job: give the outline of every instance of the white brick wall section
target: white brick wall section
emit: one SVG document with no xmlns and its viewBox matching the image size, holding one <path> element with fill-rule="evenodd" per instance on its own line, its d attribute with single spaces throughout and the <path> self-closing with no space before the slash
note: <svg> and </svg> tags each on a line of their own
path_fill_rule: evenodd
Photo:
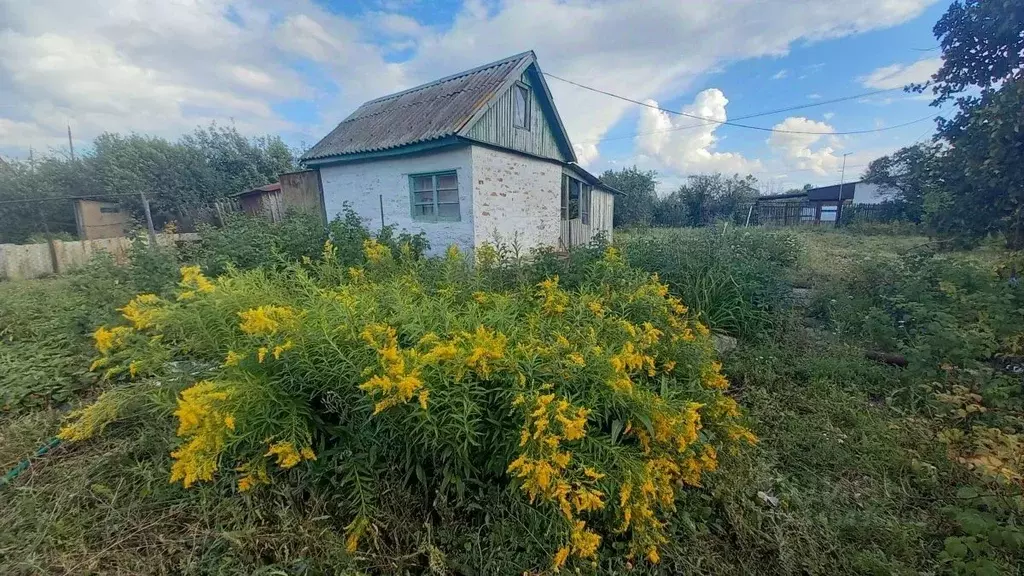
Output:
<svg viewBox="0 0 1024 576">
<path fill-rule="evenodd" d="M 510 244 L 515 240 L 524 250 L 540 246 L 557 246 L 560 233 L 560 201 L 562 168 L 559 164 L 479 146 L 472 146 L 474 199 L 473 208 L 474 237 L 477 244 L 499 241 Z"/>
<path fill-rule="evenodd" d="M 426 154 L 397 156 L 393 158 L 320 167 L 323 186 L 324 205 L 329 220 L 342 213 L 343 204 L 347 201 L 372 232 L 381 228 L 381 214 L 380 201 L 383 196 L 384 223 L 395 226 L 397 231 L 424 232 L 431 245 L 430 254 L 441 254 L 452 243 L 465 250 L 471 250 L 474 242 L 473 177 L 473 157 L 470 145 Z M 455 170 L 458 177 L 461 218 L 459 222 L 422 222 L 412 220 L 409 181 L 410 174 L 447 171 Z"/>
</svg>

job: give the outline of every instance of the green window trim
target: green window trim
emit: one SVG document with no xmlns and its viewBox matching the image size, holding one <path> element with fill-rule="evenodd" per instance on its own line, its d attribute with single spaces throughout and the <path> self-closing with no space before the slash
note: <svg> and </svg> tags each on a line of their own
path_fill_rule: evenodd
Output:
<svg viewBox="0 0 1024 576">
<path fill-rule="evenodd" d="M 459 194 L 457 170 L 446 170 L 437 172 L 410 174 L 409 179 L 410 211 L 411 217 L 414 221 L 429 222 L 461 222 L 461 208 Z"/>
</svg>

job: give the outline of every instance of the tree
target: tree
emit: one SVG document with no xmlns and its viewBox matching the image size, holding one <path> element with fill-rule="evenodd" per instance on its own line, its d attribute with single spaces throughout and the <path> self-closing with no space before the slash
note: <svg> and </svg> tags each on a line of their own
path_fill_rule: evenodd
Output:
<svg viewBox="0 0 1024 576">
<path fill-rule="evenodd" d="M 939 106 L 954 99 L 958 110 L 952 119 L 940 119 L 937 137 L 947 140 L 949 148 L 943 159 L 945 178 L 944 189 L 925 199 L 926 211 L 939 233 L 978 236 L 993 233 L 1004 234 L 1009 248 L 1024 248 L 1024 136 L 1024 77 L 1021 72 L 1024 48 L 1024 3 L 1016 1 L 982 0 L 956 0 L 933 28 L 943 50 L 943 64 L 929 83 L 911 87 L 920 93 L 930 88 L 935 97 L 932 106 Z"/>
<path fill-rule="evenodd" d="M 276 136 L 245 138 L 234 128 L 215 125 L 199 128 L 175 142 L 161 138 L 135 134 L 102 134 L 75 161 L 56 153 L 28 162 L 13 160 L 0 165 L 0 242 L 23 242 L 44 232 L 74 234 L 76 229 L 72 197 L 100 197 L 120 201 L 137 220 L 143 218 L 139 192 L 144 192 L 150 201 L 155 220 L 176 219 L 179 207 L 209 203 L 230 194 L 276 181 L 278 174 L 296 169 L 292 151 Z"/>
<path fill-rule="evenodd" d="M 731 217 L 743 205 L 753 201 L 757 194 L 757 180 L 752 176 L 741 177 L 737 174 L 727 178 L 720 174 L 691 175 L 685 184 L 658 203 L 656 211 L 656 223 L 663 226 L 702 226 L 713 222 L 718 219 Z"/>
<path fill-rule="evenodd" d="M 893 203 L 897 214 L 908 220 L 918 222 L 922 220 L 926 195 L 942 186 L 941 151 L 939 145 L 929 144 L 916 144 L 898 150 L 890 155 L 873 160 L 861 179 L 865 182 L 880 185 Z"/>
<path fill-rule="evenodd" d="M 632 225 L 648 225 L 652 223 L 654 215 L 654 208 L 657 201 L 656 189 L 657 185 L 657 173 L 653 171 L 643 171 L 634 166 L 617 171 L 609 170 L 605 171 L 600 177 L 601 181 L 607 185 L 620 191 L 624 194 L 616 197 L 613 218 L 613 225 L 617 227 Z"/>
</svg>

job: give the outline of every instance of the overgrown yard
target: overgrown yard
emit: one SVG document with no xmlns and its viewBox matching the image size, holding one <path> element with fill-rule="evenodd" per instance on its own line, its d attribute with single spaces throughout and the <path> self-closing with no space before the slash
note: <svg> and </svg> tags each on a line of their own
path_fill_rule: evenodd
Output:
<svg viewBox="0 0 1024 576">
<path fill-rule="evenodd" d="M 566 258 L 545 252 L 525 263 L 501 248 L 478 252 L 474 267 L 456 250 L 437 260 L 423 259 L 418 238 L 371 237 L 351 220 L 331 223 L 331 244 L 314 223 L 291 221 L 281 228 L 240 220 L 182 255 L 138 249 L 125 269 L 100 260 L 74 276 L 0 285 L 0 465 L 10 471 L 60 431 L 64 441 L 0 488 L 0 570 L 4 573 L 312 574 L 349 573 L 521 574 L 545 572 L 771 574 L 1015 574 L 1024 560 L 1022 528 L 1024 291 L 1016 277 L 1024 258 L 992 247 L 949 253 L 920 237 L 731 229 L 665 230 L 620 234 L 615 245 L 581 249 Z M 720 355 L 713 350 L 708 329 L 739 338 L 738 348 Z"/>
</svg>

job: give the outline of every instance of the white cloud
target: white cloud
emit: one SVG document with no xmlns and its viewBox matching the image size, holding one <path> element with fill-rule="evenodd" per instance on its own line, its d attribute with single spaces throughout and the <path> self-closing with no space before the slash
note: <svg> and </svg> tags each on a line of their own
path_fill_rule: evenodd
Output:
<svg viewBox="0 0 1024 576">
<path fill-rule="evenodd" d="M 813 100 L 820 99 L 821 95 L 817 93 L 812 93 L 807 96 L 807 98 Z"/>
<path fill-rule="evenodd" d="M 774 80 L 778 80 L 786 78 L 788 75 L 788 71 L 785 69 L 781 69 L 775 74 L 771 77 Z"/>
<path fill-rule="evenodd" d="M 832 119 L 835 115 L 835 113 L 833 112 L 827 112 L 822 115 L 825 121 L 826 120 L 827 121 Z"/>
<path fill-rule="evenodd" d="M 840 157 L 834 153 L 839 141 L 827 134 L 835 131 L 833 127 L 827 124 L 802 117 L 789 117 L 772 127 L 778 131 L 772 133 L 767 142 L 774 152 L 781 157 L 788 167 L 800 170 L 807 170 L 822 176 L 833 172 L 840 165 Z"/>
<path fill-rule="evenodd" d="M 870 73 L 857 79 L 863 86 L 881 90 L 902 88 L 909 84 L 926 82 L 938 70 L 942 63 L 942 58 L 925 58 L 908 65 L 900 64 L 894 64 L 876 69 Z"/>
<path fill-rule="evenodd" d="M 638 127 L 640 134 L 636 139 L 637 151 L 651 158 L 663 167 L 673 171 L 690 174 L 703 172 L 746 173 L 760 168 L 758 161 L 751 161 L 739 154 L 715 151 L 717 140 L 715 132 L 727 118 L 726 111 L 728 100 L 720 89 L 711 88 L 698 93 L 693 103 L 683 108 L 680 112 L 710 120 L 698 120 L 684 116 L 677 116 L 652 108 L 643 109 Z M 654 100 L 648 100 L 648 104 L 658 106 Z"/>
<path fill-rule="evenodd" d="M 544 70 L 639 99 L 675 97 L 700 75 L 740 59 L 784 55 L 795 41 L 814 41 L 893 26 L 915 17 L 936 0 L 868 0 L 858 3 L 834 3 L 815 0 L 726 0 L 712 4 L 651 0 L 639 11 L 631 0 L 494 2 L 487 0 L 466 0 L 449 24 L 428 26 L 398 12 L 405 3 L 392 0 L 377 5 L 386 12 L 368 12 L 349 18 L 331 12 L 312 0 L 190 0 L 186 2 L 136 2 L 128 0 L 0 0 L 0 116 L 8 128 L 0 134 L 0 149 L 60 141 L 67 118 L 75 125 L 77 139 L 88 140 L 103 131 L 136 131 L 172 137 L 209 121 L 231 122 L 247 133 L 273 131 L 311 143 L 321 137 L 362 101 L 527 49 L 535 49 Z M 550 80 L 557 104 L 582 160 L 594 162 L 599 156 L 595 143 L 634 106 Z M 309 101 L 321 118 L 296 125 L 277 114 L 275 104 L 295 97 Z M 412 50 L 408 62 L 389 62 L 389 50 Z M 708 158 L 723 158 L 711 135 Z M 297 60 L 302 61 L 302 73 L 292 69 Z"/>
</svg>

